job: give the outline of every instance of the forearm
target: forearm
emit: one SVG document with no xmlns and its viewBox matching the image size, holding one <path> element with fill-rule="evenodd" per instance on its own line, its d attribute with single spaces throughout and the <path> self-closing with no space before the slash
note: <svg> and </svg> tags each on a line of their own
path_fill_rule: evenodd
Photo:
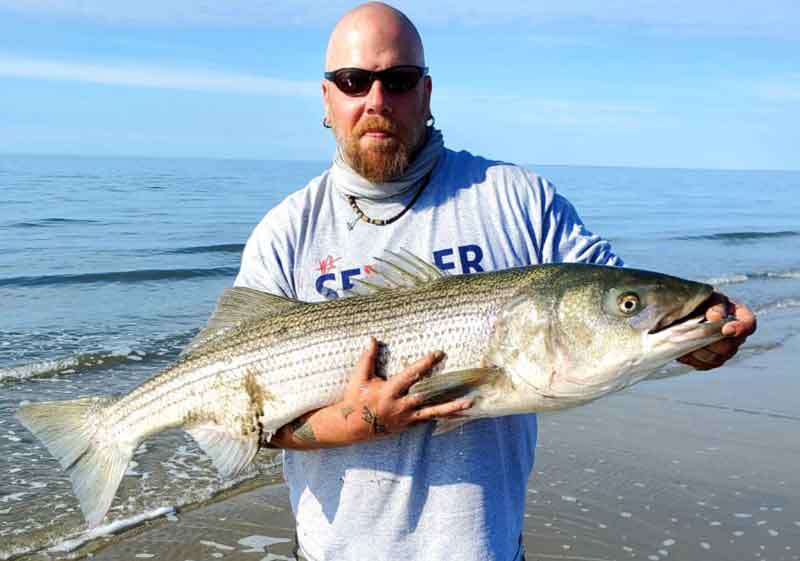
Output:
<svg viewBox="0 0 800 561">
<path fill-rule="evenodd" d="M 280 428 L 273 436 L 268 445 L 274 448 L 278 448 L 298 450 L 311 450 L 349 445 L 365 439 L 365 434 L 355 434 L 348 421 L 350 416 L 355 413 L 351 407 L 338 403 L 318 410 L 307 413 Z"/>
<path fill-rule="evenodd" d="M 344 446 L 404 431 L 414 424 L 459 413 L 471 405 L 470 400 L 460 399 L 431 405 L 427 405 L 423 394 L 408 395 L 408 389 L 445 357 L 443 352 L 438 351 L 425 356 L 406 368 L 388 381 L 375 377 L 373 373 L 378 351 L 377 341 L 373 337 L 365 349 L 346 389 L 342 401 L 305 414 L 280 428 L 266 445 L 276 448 L 307 450 Z"/>
</svg>

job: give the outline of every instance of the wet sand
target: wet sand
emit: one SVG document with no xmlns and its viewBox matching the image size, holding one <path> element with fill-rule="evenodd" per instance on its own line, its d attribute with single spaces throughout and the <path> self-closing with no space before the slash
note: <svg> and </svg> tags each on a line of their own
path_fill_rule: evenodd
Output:
<svg viewBox="0 0 800 561">
<path fill-rule="evenodd" d="M 720 371 L 641 384 L 629 391 L 571 411 L 541 416 L 536 471 L 529 483 L 524 538 L 530 560 L 596 561 L 625 560 L 740 561 L 749 559 L 778 561 L 800 559 L 800 436 L 800 337 L 795 330 L 779 347 L 760 353 L 743 352 L 742 357 Z M 229 560 L 282 561 L 291 558 L 292 519 L 285 485 L 261 487 L 151 524 L 114 542 L 92 555 L 98 561 L 132 561 L 149 558 L 171 561 Z M 766 320 L 751 346 L 767 345 L 772 331 Z M 778 327 L 784 333 L 789 332 L 785 324 Z"/>
</svg>

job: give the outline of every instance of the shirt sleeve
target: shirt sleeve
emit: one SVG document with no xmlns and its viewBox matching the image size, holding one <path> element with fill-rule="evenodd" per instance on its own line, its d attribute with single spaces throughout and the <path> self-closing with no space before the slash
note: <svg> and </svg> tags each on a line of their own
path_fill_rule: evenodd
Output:
<svg viewBox="0 0 800 561">
<path fill-rule="evenodd" d="M 275 210 L 268 213 L 260 223 L 256 226 L 246 244 L 243 253 L 239 272 L 234 282 L 234 286 L 251 288 L 290 298 L 296 298 L 296 290 L 292 274 L 294 258 L 293 246 L 288 239 L 289 229 L 280 230 L 282 221 Z"/>
<path fill-rule="evenodd" d="M 573 205 L 564 197 L 556 193 L 553 187 L 548 184 L 550 191 L 543 218 L 543 244 L 543 262 L 580 262 L 594 264 L 614 266 L 624 266 L 623 260 L 615 254 L 609 241 L 596 234 L 592 233 L 583 223 Z"/>
</svg>

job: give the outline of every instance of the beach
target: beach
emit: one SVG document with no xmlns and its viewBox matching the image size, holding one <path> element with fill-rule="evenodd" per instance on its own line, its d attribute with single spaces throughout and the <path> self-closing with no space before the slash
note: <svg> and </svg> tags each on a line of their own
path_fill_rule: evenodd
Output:
<svg viewBox="0 0 800 561">
<path fill-rule="evenodd" d="M 621 559 L 723 561 L 755 560 L 800 560 L 800 417 L 784 408 L 800 388 L 796 363 L 800 355 L 800 337 L 796 331 L 766 353 L 743 350 L 740 357 L 718 371 L 643 383 L 634 389 L 573 410 L 540 416 L 540 432 L 535 472 L 529 482 L 524 537 L 528 560 L 607 561 Z M 149 558 L 173 561 L 229 560 L 279 561 L 291 558 L 292 518 L 285 484 L 259 487 L 152 523 L 133 533 L 112 538 L 108 545 L 94 552 L 93 559 L 100 561 L 130 561 Z M 773 313 L 762 321 L 761 330 L 748 345 L 756 349 L 778 329 L 785 330 L 792 317 Z"/>
</svg>

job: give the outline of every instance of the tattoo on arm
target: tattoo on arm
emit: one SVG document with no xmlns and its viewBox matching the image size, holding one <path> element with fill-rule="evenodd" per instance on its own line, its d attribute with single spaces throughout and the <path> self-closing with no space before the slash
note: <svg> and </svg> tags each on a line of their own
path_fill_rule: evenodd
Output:
<svg viewBox="0 0 800 561">
<path fill-rule="evenodd" d="M 370 425 L 374 434 L 384 434 L 388 432 L 387 427 L 379 422 L 381 421 L 378 416 L 368 409 L 368 407 L 364 405 L 361 416 L 362 420 Z"/>
<path fill-rule="evenodd" d="M 293 436 L 299 440 L 304 441 L 316 441 L 316 437 L 310 422 L 303 418 L 299 418 L 292 421 L 290 424 Z"/>
<path fill-rule="evenodd" d="M 350 414 L 354 411 L 353 407 L 349 406 L 345 406 L 340 409 L 340 411 L 344 419 L 347 419 Z"/>
</svg>

